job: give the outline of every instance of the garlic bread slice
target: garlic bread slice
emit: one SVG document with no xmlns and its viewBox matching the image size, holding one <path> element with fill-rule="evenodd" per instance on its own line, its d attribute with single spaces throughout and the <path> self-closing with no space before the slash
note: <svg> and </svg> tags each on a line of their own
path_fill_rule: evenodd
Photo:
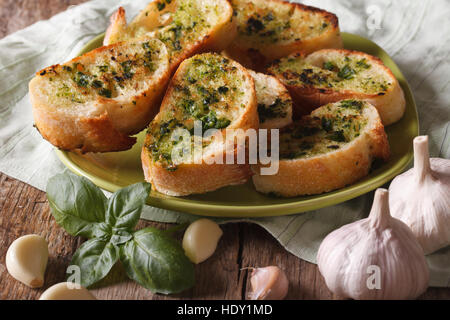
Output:
<svg viewBox="0 0 450 320">
<path fill-rule="evenodd" d="M 165 46 L 160 40 L 151 39 L 136 42 L 120 43 L 96 49 L 61 65 L 55 65 L 39 71 L 29 84 L 29 89 L 35 125 L 45 139 L 60 149 L 84 152 L 102 152 L 130 149 L 136 139 L 129 136 L 143 130 L 158 111 L 164 88 L 160 83 L 167 83 L 169 76 L 169 57 Z"/>
<path fill-rule="evenodd" d="M 254 80 L 256 96 L 258 105 L 259 128 L 264 129 L 272 129 L 281 128 L 292 123 L 292 100 L 287 89 L 284 86 L 278 79 L 272 76 L 248 70 Z"/>
<path fill-rule="evenodd" d="M 342 48 L 342 41 L 338 24 L 338 18 L 332 13 L 317 8 L 279 0 L 230 0 L 235 13 L 238 27 L 238 36 L 226 50 L 226 54 L 249 68 L 258 70 L 270 61 L 286 56 L 294 52 L 301 51 L 309 53 L 324 48 Z"/>
<path fill-rule="evenodd" d="M 390 69 L 386 67 L 380 59 L 362 52 L 342 49 L 323 49 L 308 55 L 297 53 L 279 60 L 268 68 L 268 72 L 278 78 L 288 89 L 294 102 L 294 114 L 308 114 L 318 106 L 348 98 L 365 99 L 377 108 L 384 125 L 388 125 L 397 121 L 403 116 L 406 105 L 404 94 L 402 88 Z"/>
<path fill-rule="evenodd" d="M 233 9 L 227 0 L 158 0 L 151 2 L 127 25 L 124 8 L 120 8 L 111 18 L 111 23 L 105 35 L 104 44 L 109 44 L 124 41 L 128 41 L 145 37 L 153 37 L 162 41 L 167 47 L 170 57 L 170 64 L 171 72 L 174 72 L 183 60 L 201 52 L 220 51 L 226 48 L 236 36 L 237 26 L 233 17 Z"/>
<path fill-rule="evenodd" d="M 257 104 L 253 79 L 246 69 L 236 62 L 217 54 L 207 53 L 194 56 L 182 62 L 171 81 L 162 103 L 160 111 L 149 126 L 141 155 L 144 173 L 147 181 L 151 182 L 154 189 L 166 195 L 179 196 L 202 193 L 215 190 L 224 186 L 244 183 L 252 175 L 247 161 L 239 165 L 235 160 L 231 165 L 226 163 L 225 159 L 229 146 L 224 134 L 230 129 L 241 129 L 258 128 Z M 231 154 L 233 158 L 240 145 L 231 144 Z M 195 122 L 200 125 L 203 135 L 195 132 Z M 202 148 L 199 153 L 194 150 L 195 139 L 199 139 L 197 145 Z M 207 129 L 217 129 L 213 133 L 205 136 Z M 180 131 L 189 135 L 180 137 Z"/>
<path fill-rule="evenodd" d="M 261 165 L 251 165 L 254 172 L 253 181 L 256 189 L 263 193 L 270 193 L 285 197 L 316 194 L 331 191 L 352 184 L 368 174 L 373 159 L 378 158 L 386 161 L 389 157 L 389 146 L 387 137 L 377 111 L 370 103 L 362 100 L 344 100 L 334 103 L 328 104 L 317 109 L 307 116 L 280 131 L 279 158 L 279 171 L 274 175 L 260 175 Z"/>
</svg>

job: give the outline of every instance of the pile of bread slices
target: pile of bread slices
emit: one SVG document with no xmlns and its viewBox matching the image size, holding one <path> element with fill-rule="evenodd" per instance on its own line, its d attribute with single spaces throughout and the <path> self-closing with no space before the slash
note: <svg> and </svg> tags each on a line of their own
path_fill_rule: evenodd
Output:
<svg viewBox="0 0 450 320">
<path fill-rule="evenodd" d="M 168 195 L 179 196 L 212 191 L 225 186 L 244 183 L 252 178 L 257 191 L 289 197 L 327 192 L 348 185 L 368 174 L 373 158 L 388 160 L 390 147 L 383 127 L 399 120 L 405 111 L 405 99 L 399 83 L 382 61 L 365 53 L 343 49 L 337 16 L 320 9 L 277 0 L 157 0 L 149 3 L 129 24 L 125 18 L 125 11 L 121 7 L 111 18 L 111 23 L 106 32 L 103 46 L 63 64 L 51 66 L 38 72 L 29 85 L 35 124 L 42 136 L 58 148 L 82 153 L 119 151 L 131 148 L 136 141 L 135 135 L 147 127 L 147 135 L 142 151 L 142 162 L 145 176 L 155 190 Z M 261 169 L 268 164 L 232 163 L 211 160 L 224 158 L 229 146 L 222 137 L 228 129 L 259 129 L 280 129 L 278 173 L 270 175 L 261 175 Z M 180 145 L 189 146 L 195 143 L 196 136 L 172 138 L 179 128 L 192 132 L 199 121 L 203 130 L 216 129 L 212 135 L 199 137 L 204 152 L 189 155 L 180 162 L 173 159 L 174 149 Z M 240 147 L 234 144 L 232 148 L 236 154 Z"/>
</svg>

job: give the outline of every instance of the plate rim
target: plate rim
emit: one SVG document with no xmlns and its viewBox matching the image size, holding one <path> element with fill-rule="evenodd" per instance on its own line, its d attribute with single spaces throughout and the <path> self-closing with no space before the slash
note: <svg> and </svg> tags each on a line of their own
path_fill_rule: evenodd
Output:
<svg viewBox="0 0 450 320">
<path fill-rule="evenodd" d="M 408 152 L 404 154 L 397 161 L 394 166 L 386 170 L 371 178 L 370 183 L 366 183 L 356 189 L 336 190 L 340 194 L 330 193 L 326 193 L 316 198 L 293 201 L 285 203 L 258 205 L 211 204 L 180 197 L 160 198 L 150 196 L 147 202 L 148 205 L 164 209 L 171 210 L 204 216 L 216 217 L 249 218 L 261 217 L 282 216 L 296 214 L 319 209 L 335 205 L 355 198 L 374 190 L 379 187 L 388 182 L 407 168 L 413 159 L 412 145 Z M 54 148 L 56 154 L 63 164 L 71 171 L 78 175 L 86 177 L 99 187 L 112 193 L 121 187 L 102 178 L 96 176 L 83 169 L 70 160 L 69 151 L 64 151 Z M 415 113 L 416 135 L 418 135 L 420 127 L 417 106 L 411 89 L 405 77 L 396 63 L 386 52 L 373 41 L 358 35 L 344 32 L 341 33 L 345 37 L 354 38 L 349 41 L 368 41 L 391 59 L 397 72 L 405 81 L 406 87 L 402 86 L 402 89 L 410 96 Z M 98 42 L 105 35 L 102 33 L 92 39 L 81 49 L 79 54 L 81 54 Z M 280 215 L 279 211 L 283 211 Z"/>
</svg>

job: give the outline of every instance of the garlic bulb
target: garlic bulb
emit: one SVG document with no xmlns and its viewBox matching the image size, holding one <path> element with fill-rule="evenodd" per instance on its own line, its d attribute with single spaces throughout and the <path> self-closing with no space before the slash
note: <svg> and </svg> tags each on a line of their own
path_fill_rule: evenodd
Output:
<svg viewBox="0 0 450 320">
<path fill-rule="evenodd" d="M 373 205 L 369 217 L 344 226 L 330 233 L 323 241 L 319 249 L 317 258 L 319 269 L 324 278 L 329 289 L 336 294 L 349 298 L 358 299 L 414 299 L 426 290 L 429 280 L 429 270 L 422 249 L 408 226 L 399 220 L 391 217 L 389 210 L 388 190 L 384 189 L 376 189 Z"/>
<path fill-rule="evenodd" d="M 428 136 L 419 136 L 414 139 L 414 167 L 406 172 L 396 177 L 392 182 L 389 188 L 390 196 L 390 209 L 393 217 L 400 219 L 409 226 L 424 250 L 425 254 L 431 253 L 439 249 L 450 245 L 450 160 L 438 158 L 429 158 L 428 147 Z"/>
<path fill-rule="evenodd" d="M 249 298 L 253 300 L 281 300 L 285 298 L 287 294 L 288 290 L 289 283 L 287 278 L 285 274 L 279 267 L 275 266 L 269 266 L 262 268 L 251 268 L 253 269 L 250 280 L 252 291 L 249 295 Z"/>
</svg>

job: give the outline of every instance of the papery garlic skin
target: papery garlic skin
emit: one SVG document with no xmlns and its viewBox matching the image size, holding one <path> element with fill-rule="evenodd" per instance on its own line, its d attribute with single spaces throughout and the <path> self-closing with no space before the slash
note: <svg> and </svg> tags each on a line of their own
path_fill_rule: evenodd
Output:
<svg viewBox="0 0 450 320">
<path fill-rule="evenodd" d="M 34 234 L 30 234 L 17 238 L 10 246 L 7 251 L 6 258 L 6 267 L 11 276 L 17 280 L 32 288 L 42 287 L 44 283 L 44 275 L 48 260 L 48 244 L 44 237 Z"/>
<path fill-rule="evenodd" d="M 95 296 L 92 295 L 89 290 L 83 287 L 70 282 L 63 282 L 54 285 L 46 290 L 40 297 L 39 300 L 96 300 Z"/>
<path fill-rule="evenodd" d="M 396 177 L 391 183 L 389 188 L 390 196 L 390 208 L 392 216 L 404 222 L 409 226 L 424 250 L 425 254 L 429 254 L 439 249 L 450 245 L 450 160 L 438 158 L 429 158 L 428 147 L 428 136 L 419 136 L 414 139 L 414 167 L 406 172 Z"/>
<path fill-rule="evenodd" d="M 330 233 L 322 242 L 317 257 L 319 269 L 324 278 L 329 289 L 334 293 L 343 297 L 361 300 L 372 299 L 376 300 L 413 299 L 417 297 L 427 289 L 429 280 L 429 270 L 421 247 L 408 226 L 399 220 L 391 217 L 389 213 L 388 191 L 384 189 L 378 189 L 375 194 L 373 206 L 369 217 L 344 226 Z"/>
<path fill-rule="evenodd" d="M 277 266 L 269 266 L 262 268 L 253 268 L 250 280 L 252 291 L 249 295 L 250 300 L 281 300 L 285 298 L 288 292 L 289 283 L 284 271 Z"/>
</svg>

